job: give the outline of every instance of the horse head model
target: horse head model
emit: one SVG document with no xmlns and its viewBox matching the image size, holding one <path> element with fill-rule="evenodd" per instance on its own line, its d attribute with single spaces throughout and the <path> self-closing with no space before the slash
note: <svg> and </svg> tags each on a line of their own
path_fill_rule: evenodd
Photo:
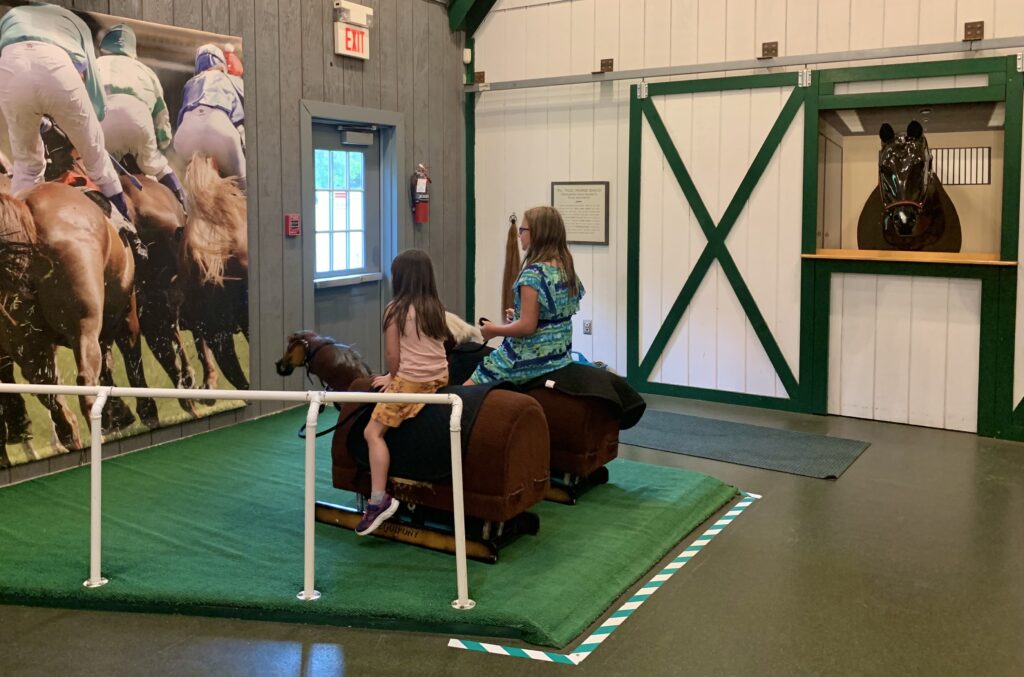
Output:
<svg viewBox="0 0 1024 677">
<path fill-rule="evenodd" d="M 882 125 L 879 132 L 881 143 L 878 159 L 878 187 L 869 198 L 861 215 L 858 230 L 858 243 L 861 249 L 883 249 L 949 251 L 959 251 L 962 239 L 959 221 L 955 208 L 933 170 L 931 153 L 921 124 L 915 120 L 910 122 L 905 133 L 898 135 L 888 123 Z"/>
<path fill-rule="evenodd" d="M 298 331 L 287 336 L 287 344 L 284 354 L 276 363 L 276 372 L 282 376 L 290 376 L 296 367 L 305 367 L 308 375 L 317 376 L 323 385 L 333 391 L 348 391 L 352 382 L 361 377 L 369 377 L 372 373 L 371 368 L 356 349 L 327 336 L 322 336 L 310 331 Z M 448 349 L 465 344 L 484 344 L 479 328 L 469 324 L 453 313 L 446 312 L 446 322 L 450 336 Z"/>
<path fill-rule="evenodd" d="M 276 372 L 282 376 L 291 375 L 296 367 L 305 367 L 308 375 L 317 376 L 323 385 L 333 391 L 348 391 L 352 382 L 361 377 L 369 377 L 372 370 L 359 353 L 350 346 L 336 341 L 328 336 L 321 336 L 311 331 L 301 331 L 289 335 L 284 355 L 276 362 Z"/>
</svg>

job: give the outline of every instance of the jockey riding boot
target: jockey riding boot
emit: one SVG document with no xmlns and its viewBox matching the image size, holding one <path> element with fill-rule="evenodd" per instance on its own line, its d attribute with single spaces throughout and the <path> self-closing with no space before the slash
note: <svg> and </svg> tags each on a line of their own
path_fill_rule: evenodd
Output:
<svg viewBox="0 0 1024 677">
<path fill-rule="evenodd" d="M 108 198 L 117 210 L 122 218 L 118 226 L 119 234 L 125 242 L 131 249 L 137 261 L 148 259 L 148 250 L 142 241 L 134 225 L 128 217 L 128 209 L 123 192 L 122 192 Z"/>
<path fill-rule="evenodd" d="M 172 171 L 167 174 L 159 178 L 158 181 L 172 191 L 185 211 L 187 211 L 185 203 L 185 193 L 183 188 L 175 173 Z"/>
</svg>

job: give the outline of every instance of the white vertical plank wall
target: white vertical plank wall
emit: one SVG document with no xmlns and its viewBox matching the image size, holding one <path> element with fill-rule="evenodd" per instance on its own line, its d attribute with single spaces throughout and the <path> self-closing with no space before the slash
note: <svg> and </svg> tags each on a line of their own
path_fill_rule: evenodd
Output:
<svg viewBox="0 0 1024 677">
<path fill-rule="evenodd" d="M 615 58 L 615 70 L 752 58 L 764 41 L 778 41 L 781 55 L 958 41 L 965 20 L 985 20 L 987 38 L 1024 34 L 1024 3 L 1010 0 L 498 0 L 476 36 L 476 69 L 486 71 L 488 81 L 585 73 L 597 69 L 601 58 Z M 626 368 L 626 268 L 629 82 L 621 82 L 480 94 L 476 111 L 477 225 L 476 314 L 498 316 L 502 256 L 508 213 L 549 202 L 551 180 L 610 181 L 610 236 L 608 246 L 572 246 L 577 268 L 588 293 L 574 327 L 576 348 L 624 373 Z M 839 275 L 833 279 L 828 402 L 829 412 L 969 430 L 976 425 L 977 338 L 981 288 L 967 280 Z M 726 243 L 794 375 L 799 373 L 800 264 L 803 116 L 799 113 Z M 788 87 L 759 90 L 655 97 L 654 102 L 712 217 L 718 220 L 790 92 Z M 787 395 L 717 261 L 705 278 L 652 373 L 651 381 L 778 397 Z M 644 355 L 706 241 L 646 123 L 642 136 L 640 347 Z M 841 84 L 836 93 L 978 85 L 977 77 Z M 1014 397 L 1024 398 L 1024 349 L 1016 350 Z M 1018 292 L 1018 336 L 1024 336 L 1024 282 Z M 582 320 L 593 320 L 593 336 L 582 334 Z"/>
</svg>

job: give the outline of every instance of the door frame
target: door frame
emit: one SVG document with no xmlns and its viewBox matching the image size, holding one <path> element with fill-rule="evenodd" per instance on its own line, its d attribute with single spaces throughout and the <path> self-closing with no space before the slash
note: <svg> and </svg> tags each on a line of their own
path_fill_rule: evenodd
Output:
<svg viewBox="0 0 1024 677">
<path fill-rule="evenodd" d="M 379 136 L 381 189 L 380 194 L 381 260 L 381 306 L 389 300 L 391 283 L 389 262 L 398 254 L 398 231 L 401 213 L 399 203 L 403 185 L 400 168 L 404 167 L 405 123 L 403 113 L 300 99 L 301 220 L 302 224 L 302 321 L 304 327 L 311 327 L 315 324 L 314 285 L 315 255 L 315 239 L 312 235 L 315 221 L 313 124 L 340 124 L 373 125 L 377 127 Z"/>
</svg>

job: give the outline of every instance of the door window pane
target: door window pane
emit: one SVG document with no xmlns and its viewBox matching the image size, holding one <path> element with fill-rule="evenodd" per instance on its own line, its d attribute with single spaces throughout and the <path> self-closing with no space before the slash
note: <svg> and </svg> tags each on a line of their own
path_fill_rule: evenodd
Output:
<svg viewBox="0 0 1024 677">
<path fill-rule="evenodd" d="M 364 158 L 362 152 L 353 151 L 349 153 L 349 187 L 353 189 L 364 189 L 363 178 Z"/>
<path fill-rule="evenodd" d="M 348 199 L 348 193 L 345 191 L 334 191 L 333 214 L 333 231 L 342 231 L 346 229 L 347 223 L 347 218 L 346 214 Z"/>
<path fill-rule="evenodd" d="M 316 149 L 314 153 L 315 177 L 315 189 L 330 189 L 330 152 L 322 149 Z"/>
<path fill-rule="evenodd" d="M 315 191 L 315 230 L 319 232 L 325 232 L 330 230 L 331 207 L 330 200 L 332 191 L 322 190 Z"/>
<path fill-rule="evenodd" d="M 322 278 L 364 270 L 367 265 L 367 239 L 366 228 L 375 224 L 367 224 L 366 154 L 359 150 L 314 149 L 314 215 L 316 276 Z"/>
<path fill-rule="evenodd" d="M 364 193 L 360 191 L 351 191 L 349 201 L 349 230 L 362 231 L 364 228 Z"/>
<path fill-rule="evenodd" d="M 316 272 L 321 273 L 330 272 L 331 268 L 330 253 L 330 234 L 326 233 L 322 234 L 318 233 L 316 236 Z"/>
<path fill-rule="evenodd" d="M 333 250 L 332 261 L 334 270 L 339 271 L 352 267 L 347 264 L 347 245 L 345 233 L 335 233 L 333 236 Z"/>
<path fill-rule="evenodd" d="M 351 268 L 355 269 L 364 267 L 364 234 L 361 232 L 351 232 L 349 236 L 350 238 L 350 259 L 349 264 Z"/>
<path fill-rule="evenodd" d="M 346 159 L 347 154 L 343 151 L 331 151 L 332 161 L 332 183 L 331 187 L 335 189 L 343 189 L 347 188 Z"/>
</svg>

